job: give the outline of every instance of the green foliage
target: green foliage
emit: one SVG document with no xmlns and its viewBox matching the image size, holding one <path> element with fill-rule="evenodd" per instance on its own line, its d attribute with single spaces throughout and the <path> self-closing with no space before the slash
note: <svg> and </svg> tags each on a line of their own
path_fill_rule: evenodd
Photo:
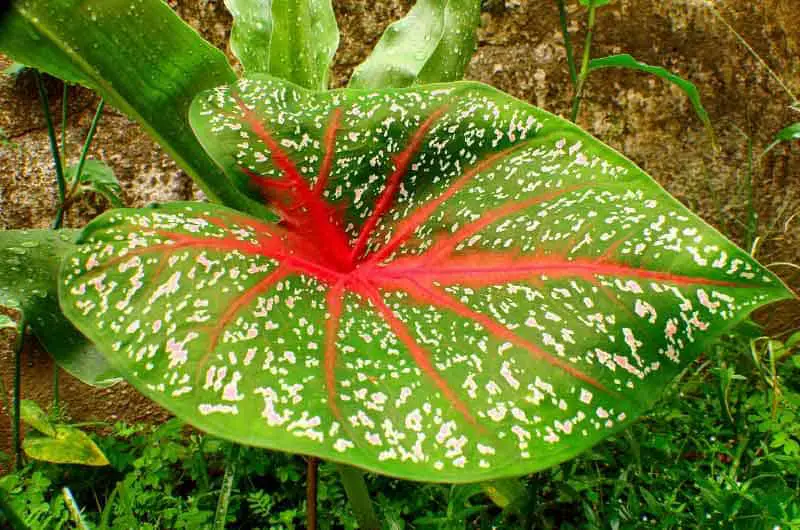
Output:
<svg viewBox="0 0 800 530">
<path fill-rule="evenodd" d="M 224 56 L 187 25 L 162 0 L 145 0 L 132 4 L 126 0 L 21 0 L 13 2 L 0 20 L 0 51 L 18 61 L 73 83 L 82 84 L 96 91 L 110 103 L 139 122 L 211 198 L 250 213 L 264 213 L 259 205 L 246 200 L 234 190 L 208 157 L 190 131 L 187 121 L 187 109 L 197 92 L 234 80 L 235 76 Z"/>
<path fill-rule="evenodd" d="M 405 87 L 414 84 L 435 83 L 460 80 L 476 47 L 476 31 L 480 21 L 480 0 L 418 0 L 405 17 L 393 23 L 388 27 L 370 55 L 353 73 L 349 84 L 351 88 L 378 88 Z"/>
<path fill-rule="evenodd" d="M 676 75 L 662 67 L 653 66 L 639 61 L 628 54 L 621 54 L 601 58 L 593 59 L 589 62 L 588 68 L 588 72 L 606 68 L 623 68 L 645 72 L 653 75 L 671 83 L 680 88 L 686 95 L 689 99 L 697 115 L 704 125 L 712 141 L 714 141 L 714 133 L 709 116 L 702 104 L 699 92 L 696 86 L 691 82 Z"/>
<path fill-rule="evenodd" d="M 74 248 L 75 230 L 63 230 L 58 232 L 43 230 L 0 230 L 0 305 L 21 311 L 21 320 L 26 322 L 48 352 L 63 369 L 88 384 L 99 386 L 108 386 L 118 381 L 118 376 L 98 351 L 61 313 L 57 297 L 57 274 L 62 257 Z"/>
<path fill-rule="evenodd" d="M 339 33 L 330 0 L 224 0 L 234 19 L 230 42 L 231 48 L 248 74 L 261 73 L 273 75 L 312 90 L 326 90 L 328 86 L 329 71 L 339 40 Z"/>
<path fill-rule="evenodd" d="M 613 0 L 579 0 L 580 4 L 585 7 L 601 7 L 609 4 Z"/>
</svg>

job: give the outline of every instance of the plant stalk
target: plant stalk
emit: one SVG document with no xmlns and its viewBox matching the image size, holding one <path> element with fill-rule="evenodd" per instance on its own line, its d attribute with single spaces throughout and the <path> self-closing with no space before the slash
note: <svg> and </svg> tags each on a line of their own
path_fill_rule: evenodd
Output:
<svg viewBox="0 0 800 530">
<path fill-rule="evenodd" d="M 61 155 L 64 160 L 68 160 L 66 148 L 66 133 L 68 113 L 68 85 L 66 81 L 63 82 L 62 101 L 62 111 L 61 134 Z"/>
<path fill-rule="evenodd" d="M 380 523 L 377 517 L 364 480 L 363 472 L 353 467 L 342 464 L 338 465 L 341 479 L 354 514 L 358 522 L 359 526 L 362 530 L 380 530 Z"/>
<path fill-rule="evenodd" d="M 92 142 L 104 108 L 105 100 L 101 97 L 94 115 L 86 138 L 83 145 L 70 188 L 66 196 L 64 207 L 68 207 L 80 183 L 80 179 L 90 146 Z"/>
<path fill-rule="evenodd" d="M 55 132 L 50 111 L 47 93 L 39 70 L 34 70 L 39 95 L 46 123 L 52 156 L 54 161 L 58 193 L 59 205 L 52 227 L 54 230 L 60 228 L 63 222 L 64 210 L 64 203 L 66 195 L 66 182 L 64 177 L 63 168 Z"/>
<path fill-rule="evenodd" d="M 586 38 L 582 54 L 581 70 L 579 74 L 573 101 L 571 117 L 571 122 L 576 122 L 580 109 L 585 83 L 589 73 L 589 65 L 591 54 L 591 48 L 596 17 L 596 11 L 595 0 L 589 0 L 589 7 Z"/>
<path fill-rule="evenodd" d="M 306 479 L 307 501 L 307 530 L 317 530 L 318 479 L 318 471 L 319 459 L 315 457 L 309 457 L 307 463 L 307 475 Z"/>
<path fill-rule="evenodd" d="M 565 2 L 565 0 L 556 0 L 559 13 L 560 24 L 563 38 L 570 78 L 574 89 L 577 89 L 578 76 L 574 58 L 574 54 L 568 29 L 568 17 Z"/>
<path fill-rule="evenodd" d="M 226 465 L 219 496 L 213 526 L 213 530 L 224 530 L 232 491 L 239 462 L 241 447 L 237 444 L 232 444 L 226 460 Z"/>
<path fill-rule="evenodd" d="M 24 343 L 24 335 L 26 327 L 26 323 L 23 319 L 19 324 L 17 337 L 14 349 L 14 364 L 13 397 L 12 438 L 13 451 L 15 456 L 15 469 L 20 469 L 23 463 L 21 441 L 21 360 Z"/>
</svg>

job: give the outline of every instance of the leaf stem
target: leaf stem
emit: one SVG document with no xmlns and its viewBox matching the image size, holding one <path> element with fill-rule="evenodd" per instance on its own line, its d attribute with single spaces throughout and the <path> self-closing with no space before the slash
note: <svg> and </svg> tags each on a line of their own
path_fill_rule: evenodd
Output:
<svg viewBox="0 0 800 530">
<path fill-rule="evenodd" d="M 53 390 L 52 412 L 53 418 L 58 418 L 59 414 L 59 405 L 60 407 L 59 398 L 59 368 L 58 364 L 54 360 L 53 365 L 53 382 L 52 380 Z"/>
<path fill-rule="evenodd" d="M 571 122 L 576 122 L 580 109 L 585 83 L 589 73 L 589 63 L 591 55 L 591 48 L 596 17 L 596 11 L 595 0 L 589 0 L 589 6 L 587 30 L 582 56 L 581 67 L 573 99 L 571 118 Z"/>
<path fill-rule="evenodd" d="M 232 444 L 226 459 L 226 465 L 215 514 L 213 530 L 224 530 L 232 491 L 239 462 L 241 446 L 237 444 Z"/>
<path fill-rule="evenodd" d="M 381 526 L 377 517 L 364 480 L 363 472 L 353 467 L 339 463 L 338 467 L 341 479 L 354 514 L 358 522 L 359 526 L 362 530 L 378 530 Z"/>
<path fill-rule="evenodd" d="M 19 322 L 16 341 L 14 348 L 14 368 L 13 391 L 12 439 L 13 450 L 15 457 L 15 469 L 20 469 L 23 463 L 21 443 L 21 431 L 20 427 L 21 421 L 21 360 L 24 343 L 24 336 L 27 325 L 24 319 Z"/>
<path fill-rule="evenodd" d="M 62 98 L 62 110 L 61 133 L 61 155 L 64 160 L 68 160 L 66 148 L 66 134 L 68 111 L 68 84 L 65 80 L 63 83 Z"/>
<path fill-rule="evenodd" d="M 306 479 L 307 503 L 307 530 L 316 530 L 317 528 L 318 478 L 318 471 L 319 459 L 315 457 L 309 457 L 307 461 L 307 475 Z"/>
<path fill-rule="evenodd" d="M 73 179 L 65 200 L 65 208 L 73 197 L 75 192 L 79 185 L 82 172 L 85 163 L 89 148 L 92 142 L 105 105 L 105 100 L 101 97 L 82 148 Z"/>
<path fill-rule="evenodd" d="M 573 84 L 573 88 L 577 88 L 578 80 L 578 76 L 575 61 L 574 54 L 568 29 L 568 16 L 565 3 L 565 0 L 555 0 L 558 8 L 561 28 L 563 38 L 570 78 Z"/>
<path fill-rule="evenodd" d="M 43 111 L 46 123 L 52 156 L 54 161 L 58 193 L 59 205 L 52 227 L 54 230 L 60 228 L 63 222 L 64 210 L 64 203 L 66 195 L 66 182 L 64 178 L 63 167 L 50 111 L 47 93 L 39 70 L 34 70 L 39 96 Z"/>
</svg>

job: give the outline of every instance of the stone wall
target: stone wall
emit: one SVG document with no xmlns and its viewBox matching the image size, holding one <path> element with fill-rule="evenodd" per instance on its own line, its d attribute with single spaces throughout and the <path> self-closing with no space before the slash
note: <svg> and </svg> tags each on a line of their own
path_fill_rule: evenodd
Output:
<svg viewBox="0 0 800 530">
<path fill-rule="evenodd" d="M 594 56 L 625 52 L 651 64 L 664 66 L 697 84 L 717 133 L 719 149 L 715 151 L 687 99 L 679 89 L 644 74 L 614 70 L 599 71 L 590 77 L 579 124 L 635 161 L 684 203 L 740 244 L 747 238 L 743 228 L 750 199 L 758 214 L 762 246 L 757 254 L 764 263 L 783 261 L 800 263 L 800 146 L 781 146 L 759 162 L 752 171 L 752 193 L 748 192 L 748 137 L 758 154 L 779 128 L 800 119 L 800 112 L 789 110 L 790 96 L 723 22 L 713 16 L 702 0 L 618 0 L 598 12 Z M 478 47 L 466 77 L 492 84 L 522 99 L 565 117 L 569 112 L 571 92 L 555 3 L 547 0 L 485 0 Z M 16 80 L 0 77 L 0 125 L 16 146 L 0 145 L 0 228 L 48 227 L 55 211 L 56 189 L 44 124 L 33 80 L 24 76 Z M 197 192 L 190 180 L 140 128 L 116 110 L 106 110 L 90 155 L 110 163 L 123 185 L 125 202 L 134 207 L 152 202 L 193 198 Z M 797 22 L 797 0 L 727 0 L 723 16 L 794 94 L 800 94 L 800 26 Z M 332 78 L 338 87 L 345 83 L 354 66 L 366 57 L 387 23 L 402 15 L 411 3 L 406 0 L 333 0 L 342 35 Z M 126 385 L 97 392 L 63 375 L 62 399 L 75 420 L 124 418 L 129 421 L 156 421 L 165 414 Z M 216 45 L 224 49 L 231 22 L 221 0 L 170 2 L 179 14 Z M 50 400 L 52 368 L 48 357 L 33 344 L 25 353 L 23 396 L 46 404 Z M 98 98 L 81 87 L 69 88 L 69 158 L 75 160 Z M 106 207 L 99 199 L 86 199 L 68 214 L 67 226 L 80 226 Z M 787 329 L 800 320 L 798 304 L 789 303 L 770 312 L 770 328 Z M 10 334 L 0 335 L 0 374 L 10 389 L 12 363 Z M 583 8 L 574 0 L 568 2 L 574 46 L 580 51 L 583 35 Z M 48 81 L 54 115 L 60 114 L 61 84 L 55 80 Z M 7 447 L 9 419 L 0 413 L 0 448 Z M 795 288 L 800 287 L 800 277 L 786 268 L 776 269 Z"/>
</svg>

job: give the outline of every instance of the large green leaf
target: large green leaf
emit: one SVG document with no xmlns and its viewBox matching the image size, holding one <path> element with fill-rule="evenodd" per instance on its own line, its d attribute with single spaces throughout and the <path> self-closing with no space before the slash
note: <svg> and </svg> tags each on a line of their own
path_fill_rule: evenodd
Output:
<svg viewBox="0 0 800 530">
<path fill-rule="evenodd" d="M 249 74 L 263 73 L 282 78 L 312 90 L 326 90 L 328 86 L 329 70 L 339 42 L 339 32 L 330 0 L 224 0 L 234 19 L 231 37 L 231 48 Z"/>
<path fill-rule="evenodd" d="M 241 210 L 261 215 L 261 208 L 235 192 L 195 139 L 187 122 L 187 109 L 197 92 L 236 79 L 224 56 L 205 41 L 160 0 L 15 0 L 0 19 L 0 51 L 28 66 L 34 67 L 71 82 L 80 83 L 97 91 L 118 108 L 139 122 L 192 177 L 211 198 Z"/>
<path fill-rule="evenodd" d="M 25 321 L 44 347 L 62 368 L 85 383 L 97 386 L 108 386 L 120 380 L 119 376 L 108 364 L 103 356 L 60 312 L 57 295 L 57 280 L 59 266 L 63 256 L 75 248 L 74 241 L 78 230 L 7 230 L 0 232 L 0 306 L 6 306 L 22 312 Z"/>
<path fill-rule="evenodd" d="M 409 479 L 461 482 L 520 475 L 561 462 L 627 425 L 654 403 L 663 387 L 702 351 L 703 344 L 743 319 L 752 309 L 792 295 L 776 277 L 678 203 L 631 162 L 566 121 L 479 83 L 455 83 L 392 91 L 340 90 L 315 94 L 265 76 L 208 92 L 195 102 L 190 119 L 208 152 L 249 192 L 264 196 L 281 221 L 263 222 L 223 207 L 192 203 L 110 211 L 87 226 L 77 252 L 63 263 L 60 297 L 63 309 L 139 390 L 199 428 L 242 443 L 314 455 Z"/>
<path fill-rule="evenodd" d="M 466 67 L 475 49 L 476 41 L 476 30 L 480 21 L 480 0 L 418 0 L 406 16 L 388 27 L 372 53 L 354 72 L 349 84 L 350 88 L 371 88 L 404 87 L 414 84 L 423 84 L 458 80 L 462 78 Z"/>
</svg>

